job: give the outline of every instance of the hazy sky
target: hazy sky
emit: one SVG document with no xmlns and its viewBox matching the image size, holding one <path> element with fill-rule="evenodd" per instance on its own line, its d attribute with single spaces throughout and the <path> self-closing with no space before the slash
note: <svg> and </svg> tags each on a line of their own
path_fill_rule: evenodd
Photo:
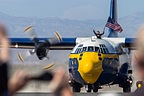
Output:
<svg viewBox="0 0 144 96">
<path fill-rule="evenodd" d="M 85 19 L 100 19 L 107 18 L 109 14 L 109 10 L 110 0 L 0 0 L 0 12 L 6 13 L 6 14 L 14 16 L 31 17 L 37 17 L 41 18 L 50 17 L 58 17 L 72 19 L 84 20 Z M 118 3 L 119 17 L 123 17 L 134 13 L 139 11 L 143 11 L 144 7 L 144 0 L 118 0 Z"/>
</svg>

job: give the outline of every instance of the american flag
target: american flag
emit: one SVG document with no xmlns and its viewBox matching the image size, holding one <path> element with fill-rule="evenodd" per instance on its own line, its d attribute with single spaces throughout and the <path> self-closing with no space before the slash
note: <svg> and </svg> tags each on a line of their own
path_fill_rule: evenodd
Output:
<svg viewBox="0 0 144 96">
<path fill-rule="evenodd" d="M 105 26 L 114 30 L 114 31 L 121 32 L 123 31 L 122 27 L 115 21 L 110 17 L 109 17 L 107 22 Z"/>
</svg>

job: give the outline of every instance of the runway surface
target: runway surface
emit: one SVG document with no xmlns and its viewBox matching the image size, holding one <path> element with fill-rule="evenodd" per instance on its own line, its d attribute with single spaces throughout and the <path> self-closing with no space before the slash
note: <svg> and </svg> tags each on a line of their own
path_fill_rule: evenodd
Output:
<svg viewBox="0 0 144 96">
<path fill-rule="evenodd" d="M 99 93 L 101 94 L 97 93 L 85 93 L 87 94 L 83 93 L 74 93 L 74 96 L 133 96 L 131 95 L 132 93 L 129 94 L 127 93 L 124 94 L 120 93 L 115 94 L 114 92 L 114 94 L 112 93 L 103 94 Z M 30 96 L 55 96 L 51 93 L 27 93 L 23 94 L 19 93 L 14 96 L 25 96 L 23 95 Z M 135 96 L 135 95 L 134 94 L 134 96 Z"/>
<path fill-rule="evenodd" d="M 32 92 L 36 93 L 34 92 L 43 93 L 48 93 L 53 91 L 49 90 L 52 88 L 50 87 L 54 85 L 48 82 L 42 82 L 34 81 L 30 81 L 23 89 L 18 92 L 23 93 L 30 93 L 28 92 L 32 93 L 30 92 L 34 93 Z M 40 64 L 27 64 L 23 63 L 25 64 L 11 64 L 10 68 L 10 72 L 9 72 L 11 76 L 16 70 L 25 70 L 31 74 L 37 74 L 43 70 L 44 70 L 43 68 L 49 63 L 42 64 L 44 63 Z M 113 85 L 115 86 L 103 86 L 103 89 L 99 89 L 99 93 L 111 92 L 115 93 L 119 92 L 117 93 L 122 93 L 122 88 L 119 88 L 118 85 Z M 61 63 L 57 62 L 53 68 L 49 69 L 49 70 L 53 71 L 58 67 L 63 67 L 66 71 L 68 74 L 67 69 L 68 69 L 67 66 L 66 62 Z M 132 90 L 133 92 L 136 88 L 135 84 L 133 84 Z M 82 92 L 80 93 L 86 93 L 85 88 L 82 88 Z"/>
</svg>

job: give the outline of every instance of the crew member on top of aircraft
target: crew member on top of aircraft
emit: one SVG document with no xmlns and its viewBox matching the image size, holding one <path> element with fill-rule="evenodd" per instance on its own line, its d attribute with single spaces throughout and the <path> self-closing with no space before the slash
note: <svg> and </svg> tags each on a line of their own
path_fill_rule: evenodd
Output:
<svg viewBox="0 0 144 96">
<path fill-rule="evenodd" d="M 100 33 L 100 31 L 95 32 L 94 28 L 93 31 L 94 33 L 98 39 L 101 39 L 101 37 L 104 33 L 104 30 L 103 33 Z"/>
</svg>

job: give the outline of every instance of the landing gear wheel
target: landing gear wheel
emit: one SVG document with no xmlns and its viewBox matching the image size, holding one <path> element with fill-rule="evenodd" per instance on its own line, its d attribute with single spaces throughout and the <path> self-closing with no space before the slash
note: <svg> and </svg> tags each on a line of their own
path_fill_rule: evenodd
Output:
<svg viewBox="0 0 144 96">
<path fill-rule="evenodd" d="M 75 81 L 74 80 L 72 84 L 73 92 L 80 92 L 81 90 L 81 84 Z"/>
<path fill-rule="evenodd" d="M 80 92 L 80 88 L 74 85 L 73 88 L 73 92 Z"/>
<path fill-rule="evenodd" d="M 123 91 L 124 93 L 129 92 L 131 92 L 131 87 L 129 86 L 127 87 L 123 87 Z"/>
<path fill-rule="evenodd" d="M 92 87 L 93 86 L 89 84 L 85 86 L 85 88 L 87 92 L 87 93 L 91 92 Z"/>
<path fill-rule="evenodd" d="M 123 92 L 125 93 L 128 92 L 126 93 L 131 92 L 131 83 L 130 82 L 126 82 L 128 83 L 124 86 L 123 87 Z"/>
<path fill-rule="evenodd" d="M 98 88 L 93 88 L 93 92 L 97 92 L 96 93 L 98 92 Z"/>
</svg>

